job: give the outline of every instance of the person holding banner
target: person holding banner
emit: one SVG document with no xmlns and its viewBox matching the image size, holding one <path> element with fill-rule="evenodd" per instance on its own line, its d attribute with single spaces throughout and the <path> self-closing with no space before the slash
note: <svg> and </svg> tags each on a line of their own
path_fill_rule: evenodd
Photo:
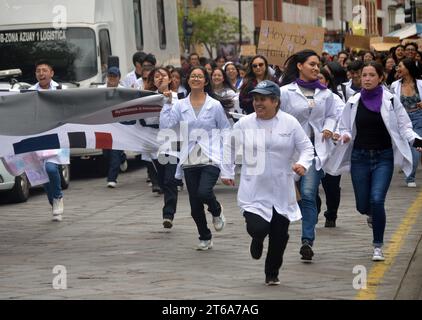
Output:
<svg viewBox="0 0 422 320">
<path fill-rule="evenodd" d="M 108 163 L 107 186 L 109 188 L 117 188 L 117 180 L 121 167 L 126 169 L 127 163 L 126 156 L 123 150 L 117 150 L 105 149 L 102 151 L 105 159 Z M 121 73 L 119 67 L 110 67 L 107 71 L 106 84 L 98 86 L 98 88 L 121 88 L 125 87 L 120 84 L 121 77 Z"/>
<path fill-rule="evenodd" d="M 320 70 L 320 58 L 314 50 L 303 50 L 292 55 L 286 62 L 287 66 L 281 89 L 281 110 L 293 115 L 300 123 L 315 147 L 315 157 L 312 165 L 307 171 L 306 175 L 299 180 L 301 199 L 299 203 L 302 214 L 302 246 L 300 250 L 302 262 L 311 262 L 314 254 L 312 247 L 315 239 L 315 227 L 317 223 L 317 209 L 316 198 L 319 185 L 324 174 L 323 169 L 334 146 L 332 139 L 337 122 L 337 110 L 332 92 L 319 82 L 318 77 Z"/>
<path fill-rule="evenodd" d="M 159 151 L 158 158 L 154 157 L 153 158 L 152 164 L 157 173 L 158 184 L 164 195 L 164 205 L 162 210 L 163 226 L 166 229 L 171 229 L 173 226 L 173 222 L 177 207 L 178 193 L 178 186 L 180 183 L 175 177 L 176 170 L 179 157 L 177 147 L 176 150 L 166 150 L 162 152 Z M 165 95 L 168 99 L 167 103 L 171 105 L 175 103 L 178 99 L 178 94 L 170 90 L 171 82 L 171 74 L 166 68 L 159 67 L 152 70 L 148 78 L 146 85 L 146 89 Z M 165 125 L 160 119 L 158 120 L 160 129 Z M 157 135 L 159 135 L 159 131 L 157 129 Z M 180 135 L 176 132 L 178 137 Z"/>
<path fill-rule="evenodd" d="M 47 194 L 48 200 L 52 207 L 53 221 L 58 222 L 62 221 L 62 215 L 64 211 L 63 195 L 61 185 L 60 165 L 70 165 L 70 153 L 69 149 L 59 149 L 55 150 L 36 151 L 36 153 L 40 161 L 44 162 L 45 169 L 49 178 L 49 182 L 44 185 L 44 188 Z M 52 64 L 45 60 L 41 60 L 35 63 L 35 75 L 38 82 L 28 90 L 35 90 L 39 91 L 46 90 L 56 90 L 61 87 L 53 80 L 54 72 Z"/>
<path fill-rule="evenodd" d="M 217 232 L 222 231 L 226 222 L 223 212 L 223 208 L 217 200 L 213 190 L 216 183 L 219 178 L 222 159 L 222 136 L 230 131 L 231 127 L 222 105 L 213 92 L 209 75 L 204 67 L 193 67 L 187 75 L 187 89 L 189 94 L 187 98 L 178 101 L 173 105 L 165 104 L 160 115 L 160 122 L 162 129 L 179 127 L 183 136 L 187 135 L 183 141 L 180 153 L 180 161 L 177 168 L 176 177 L 181 179 L 183 170 L 190 201 L 191 213 L 198 229 L 200 241 L 196 250 L 207 250 L 213 248 L 212 234 L 207 225 L 207 221 L 204 209 L 204 204 L 208 205 L 208 210 L 211 214 L 214 227 Z"/>
</svg>

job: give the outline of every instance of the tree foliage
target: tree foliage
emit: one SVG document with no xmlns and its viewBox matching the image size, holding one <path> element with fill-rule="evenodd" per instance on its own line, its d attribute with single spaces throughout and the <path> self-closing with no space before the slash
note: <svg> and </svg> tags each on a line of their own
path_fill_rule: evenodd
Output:
<svg viewBox="0 0 422 320">
<path fill-rule="evenodd" d="M 218 49 L 221 43 L 222 44 L 233 42 L 238 39 L 239 29 L 239 22 L 238 18 L 232 17 L 222 8 L 218 8 L 213 11 L 209 11 L 204 9 L 196 9 L 190 10 L 188 19 L 193 22 L 193 34 L 191 38 L 191 44 L 203 44 L 207 51 L 210 57 L 212 57 L 214 49 Z M 184 43 L 183 22 L 184 15 L 183 10 L 179 10 L 179 27 L 180 43 Z"/>
</svg>

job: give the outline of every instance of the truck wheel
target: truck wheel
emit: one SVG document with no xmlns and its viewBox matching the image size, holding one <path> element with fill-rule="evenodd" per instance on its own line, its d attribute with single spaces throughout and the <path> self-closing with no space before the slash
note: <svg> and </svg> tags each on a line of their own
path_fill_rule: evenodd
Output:
<svg viewBox="0 0 422 320">
<path fill-rule="evenodd" d="M 61 182 L 61 186 L 62 190 L 64 190 L 68 189 L 70 182 L 70 165 L 60 165 L 59 167 Z"/>
<path fill-rule="evenodd" d="M 14 186 L 10 192 L 10 195 L 13 202 L 20 203 L 25 202 L 29 199 L 29 194 L 30 184 L 25 174 L 22 174 L 22 175 L 15 177 L 15 182 Z"/>
</svg>

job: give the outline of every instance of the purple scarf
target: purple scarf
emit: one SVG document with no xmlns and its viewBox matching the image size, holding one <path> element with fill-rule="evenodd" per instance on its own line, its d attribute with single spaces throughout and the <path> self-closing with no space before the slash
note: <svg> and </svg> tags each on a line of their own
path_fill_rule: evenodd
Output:
<svg viewBox="0 0 422 320">
<path fill-rule="evenodd" d="M 304 81 L 298 78 L 297 80 L 296 78 L 296 83 L 300 86 L 307 89 L 317 89 L 324 90 L 328 88 L 324 85 L 320 83 L 318 79 L 314 81 L 309 81 L 311 82 Z"/>
<path fill-rule="evenodd" d="M 381 109 L 383 97 L 383 87 L 380 85 L 375 88 L 371 90 L 367 90 L 363 88 L 362 87 L 361 94 L 361 99 L 365 107 L 370 111 L 379 113 Z"/>
</svg>

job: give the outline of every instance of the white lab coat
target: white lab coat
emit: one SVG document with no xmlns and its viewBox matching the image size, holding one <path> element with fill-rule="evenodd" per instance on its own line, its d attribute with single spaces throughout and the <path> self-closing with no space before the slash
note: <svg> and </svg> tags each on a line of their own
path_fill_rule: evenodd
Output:
<svg viewBox="0 0 422 320">
<path fill-rule="evenodd" d="M 295 82 L 280 88 L 281 96 L 281 110 L 290 114 L 296 118 L 304 129 L 306 132 L 306 128 L 309 124 L 314 131 L 315 137 L 315 149 L 317 154 L 315 158 L 316 162 L 316 170 L 325 169 L 325 164 L 334 146 L 334 145 L 331 139 L 325 140 L 322 139 L 324 130 L 328 130 L 334 133 L 337 123 L 337 109 L 333 95 L 335 95 L 329 90 L 324 90 L 316 89 L 314 95 L 315 106 L 310 110 L 307 98 L 304 95 L 299 87 Z"/>
<path fill-rule="evenodd" d="M 54 149 L 56 150 L 51 150 L 37 151 L 35 152 L 39 158 L 45 162 L 56 163 L 54 164 L 63 165 L 70 164 L 70 150 L 68 149 Z M 35 90 L 39 91 L 48 90 L 57 90 L 57 87 L 59 87 L 58 83 L 52 80 L 51 80 L 50 84 L 49 89 L 42 89 L 39 84 L 40 83 L 37 83 L 33 86 L 28 89 L 30 90 Z"/>
<path fill-rule="evenodd" d="M 221 168 L 222 156 L 222 144 L 223 136 L 229 133 L 230 129 L 230 124 L 220 102 L 207 95 L 205 102 L 198 116 L 197 117 L 191 104 L 190 95 L 186 98 L 178 101 L 173 106 L 168 104 L 164 105 L 160 115 L 160 129 L 172 128 L 176 129 L 182 121 L 188 128 L 187 132 L 180 130 L 182 145 L 180 153 L 180 161 L 176 173 L 176 178 L 181 179 L 183 175 L 181 165 L 185 163 L 197 143 L 199 145 L 204 155 L 212 161 L 213 165 Z M 208 136 L 208 141 L 201 139 L 191 139 L 186 143 L 191 134 L 198 130 L 200 130 Z"/>
<path fill-rule="evenodd" d="M 343 101 L 346 103 L 350 98 L 351 97 L 356 94 L 356 91 L 351 88 L 352 84 L 352 80 L 349 80 L 349 81 L 340 85 L 340 91 L 343 97 Z M 344 92 L 342 86 L 344 86 Z"/>
<path fill-rule="evenodd" d="M 143 88 L 143 82 L 142 78 L 140 78 L 138 79 L 136 75 L 135 70 L 133 70 L 133 71 L 127 74 L 125 78 L 121 81 L 122 85 L 127 88 L 132 88 L 139 89 L 141 85 Z"/>
<path fill-rule="evenodd" d="M 383 99 L 381 109 L 381 115 L 387 130 L 390 134 L 394 153 L 394 164 L 402 168 L 407 177 L 412 172 L 412 156 L 409 144 L 413 144 L 415 138 L 420 138 L 413 130 L 411 122 L 407 113 L 397 97 L 384 88 Z M 327 164 L 327 168 L 326 172 L 332 175 L 338 175 L 350 171 L 351 154 L 353 149 L 353 143 L 356 137 L 357 133 L 355 122 L 358 107 L 361 94 L 359 93 L 349 99 L 343 112 L 340 128 L 340 135 L 348 135 L 351 139 L 350 143 L 343 144 L 339 144 L 335 149 Z M 392 104 L 392 98 L 395 102 Z"/>
<path fill-rule="evenodd" d="M 345 103 L 341 97 L 336 94 L 333 94 L 335 107 L 336 107 L 336 114 L 337 124 L 334 133 L 340 133 L 339 128 L 342 115 L 345 105 Z"/>
<path fill-rule="evenodd" d="M 393 82 L 390 87 L 390 91 L 395 94 L 400 101 L 402 82 L 402 80 L 398 80 L 394 82 Z M 422 80 L 417 79 L 416 82 L 419 95 L 422 99 Z"/>
<path fill-rule="evenodd" d="M 238 195 L 238 205 L 242 210 L 258 214 L 268 222 L 272 221 L 273 209 L 291 221 L 301 220 L 301 212 L 297 202 L 295 188 L 295 173 L 292 169 L 293 164 L 297 163 L 308 169 L 312 164 L 314 157 L 314 148 L 302 127 L 294 117 L 280 110 L 276 115 L 276 121 L 270 134 L 271 136 L 261 140 L 259 144 L 253 142 L 258 135 L 253 133 L 255 130 L 262 129 L 255 113 L 249 115 L 242 118 L 234 125 L 233 134 L 239 133 L 243 138 L 244 146 L 237 144 L 237 149 L 241 148 L 243 157 Z M 262 150 L 261 157 L 258 152 L 257 161 L 265 161 L 259 165 L 264 172 L 253 173 L 256 168 L 255 161 L 247 163 L 244 150 Z M 234 179 L 234 166 L 225 161 L 221 178 Z M 225 151 L 230 150 L 232 156 L 239 151 L 226 140 Z"/>
</svg>

